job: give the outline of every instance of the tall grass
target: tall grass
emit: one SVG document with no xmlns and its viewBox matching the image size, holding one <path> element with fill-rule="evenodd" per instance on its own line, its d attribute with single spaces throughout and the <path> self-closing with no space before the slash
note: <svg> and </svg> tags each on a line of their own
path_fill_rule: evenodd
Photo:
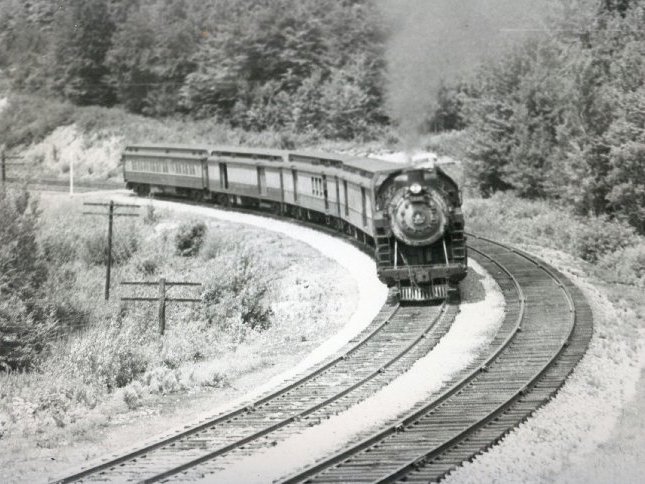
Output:
<svg viewBox="0 0 645 484">
<path fill-rule="evenodd" d="M 592 269 L 607 282 L 619 282 L 645 286 L 645 237 L 638 236 L 632 227 L 618 221 L 612 221 L 604 217 L 582 217 L 573 215 L 566 207 L 559 207 L 552 202 L 540 201 L 531 201 L 519 198 L 510 193 L 498 193 L 489 199 L 467 198 L 464 204 L 464 210 L 468 230 L 477 234 L 512 243 L 539 245 L 564 251 L 592 264 Z"/>
<path fill-rule="evenodd" d="M 224 386 L 229 376 L 211 366 L 199 372 L 190 369 L 196 364 L 215 360 L 256 334 L 269 328 L 272 322 L 269 293 L 277 265 L 265 265 L 253 254 L 272 237 L 256 231 L 214 224 L 211 231 L 200 221 L 197 236 L 180 223 L 183 217 L 166 213 L 156 213 L 134 224 L 116 219 L 114 232 L 115 262 L 111 301 L 103 302 L 106 220 L 84 217 L 78 202 L 69 201 L 48 209 L 43 214 L 39 237 L 49 268 L 48 292 L 56 307 L 57 337 L 49 340 L 46 348 L 38 357 L 30 372 L 0 372 L 0 433 L 31 433 L 44 426 L 63 428 L 85 412 L 119 394 L 127 407 L 136 408 L 148 394 L 168 393 L 195 386 Z M 117 284 L 123 280 L 157 280 L 160 274 L 171 280 L 203 282 L 203 290 L 177 287 L 169 289 L 175 297 L 194 297 L 203 294 L 203 303 L 194 305 L 169 305 L 167 309 L 167 332 L 162 336 L 158 332 L 156 303 L 128 304 L 118 302 L 119 295 L 158 295 L 145 292 L 145 288 L 127 292 Z M 176 241 L 185 239 L 187 233 L 192 251 L 176 252 Z M 282 260 L 280 268 L 289 264 Z M 203 242 L 204 250 L 197 255 Z"/>
</svg>

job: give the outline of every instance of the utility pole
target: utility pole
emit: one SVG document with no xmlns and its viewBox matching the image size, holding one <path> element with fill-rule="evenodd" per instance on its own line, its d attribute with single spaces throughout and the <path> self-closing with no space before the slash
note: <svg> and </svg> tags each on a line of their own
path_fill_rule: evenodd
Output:
<svg viewBox="0 0 645 484">
<path fill-rule="evenodd" d="M 114 202 L 110 200 L 109 204 L 108 227 L 108 257 L 106 277 L 105 292 L 105 301 L 109 300 L 110 282 L 111 273 L 112 257 L 112 231 L 113 227 L 114 207 Z"/>
<path fill-rule="evenodd" d="M 121 282 L 121 285 L 140 286 L 158 286 L 158 297 L 121 297 L 121 301 L 150 302 L 158 302 L 158 320 L 159 332 L 162 336 L 165 332 L 166 324 L 166 317 L 165 310 L 167 302 L 196 303 L 201 302 L 201 298 L 181 298 L 167 297 L 167 287 L 180 286 L 199 287 L 203 284 L 192 282 L 172 282 L 168 281 L 164 278 L 160 278 L 159 282 L 140 281 L 142 282 Z"/>
<path fill-rule="evenodd" d="M 11 160 L 22 159 L 22 157 L 18 156 L 11 156 L 7 155 L 5 150 L 3 148 L 0 153 L 0 177 L 3 188 L 4 188 L 6 181 L 6 168 L 9 164 L 9 166 L 15 166 L 24 165 L 24 163 L 7 162 L 7 160 Z"/>
<path fill-rule="evenodd" d="M 159 282 L 159 331 L 162 336 L 165 331 L 165 315 L 166 293 L 166 282 L 165 278 L 161 278 Z"/>
<path fill-rule="evenodd" d="M 85 202 L 83 206 L 89 206 L 108 207 L 108 228 L 107 253 L 108 257 L 106 270 L 105 289 L 105 300 L 108 301 L 110 296 L 111 273 L 112 259 L 112 248 L 113 220 L 115 216 L 124 216 L 137 217 L 140 215 L 136 213 L 115 213 L 115 209 L 122 208 L 140 208 L 140 205 L 116 204 L 112 200 L 108 203 Z M 106 213 L 100 212 L 84 212 L 83 215 L 106 215 Z"/>
</svg>

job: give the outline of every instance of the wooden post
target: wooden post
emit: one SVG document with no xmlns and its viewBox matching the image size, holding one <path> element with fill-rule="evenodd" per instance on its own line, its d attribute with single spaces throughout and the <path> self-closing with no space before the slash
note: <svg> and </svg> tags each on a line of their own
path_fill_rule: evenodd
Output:
<svg viewBox="0 0 645 484">
<path fill-rule="evenodd" d="M 69 189 L 70 197 L 74 195 L 74 161 L 72 157 L 70 164 L 70 178 Z"/>
<path fill-rule="evenodd" d="M 108 203 L 86 202 L 82 203 L 85 206 L 104 207 L 108 207 L 108 238 L 107 245 L 108 257 L 106 271 L 105 294 L 105 301 L 109 300 L 110 293 L 111 277 L 112 253 L 112 244 L 113 220 L 115 216 L 121 216 L 138 217 L 139 215 L 135 213 L 115 213 L 115 209 L 122 208 L 141 208 L 137 205 L 115 204 L 112 200 Z M 84 215 L 99 215 L 104 216 L 105 212 L 93 212 L 83 212 Z"/>
<path fill-rule="evenodd" d="M 165 290 L 166 282 L 165 278 L 161 278 L 159 282 L 159 326 L 160 334 L 163 335 L 165 331 L 165 309 L 166 297 Z"/>
<path fill-rule="evenodd" d="M 166 326 L 165 309 L 166 303 L 170 302 L 191 303 L 197 303 L 201 302 L 201 298 L 182 298 L 168 297 L 166 293 L 166 288 L 172 288 L 172 286 L 188 286 L 199 287 L 202 283 L 186 282 L 180 282 L 168 281 L 164 278 L 160 278 L 159 282 L 149 282 L 145 281 L 137 282 L 130 282 L 122 281 L 120 285 L 139 286 L 146 286 L 150 287 L 158 285 L 159 289 L 157 297 L 148 296 L 144 297 L 121 297 L 121 301 L 158 302 L 159 333 L 164 336 Z"/>
<path fill-rule="evenodd" d="M 105 296 L 105 301 L 109 300 L 110 292 L 110 282 L 112 259 L 112 232 L 113 226 L 114 206 L 114 202 L 110 200 L 109 207 L 109 213 L 108 236 L 108 259 L 106 271 Z"/>
</svg>

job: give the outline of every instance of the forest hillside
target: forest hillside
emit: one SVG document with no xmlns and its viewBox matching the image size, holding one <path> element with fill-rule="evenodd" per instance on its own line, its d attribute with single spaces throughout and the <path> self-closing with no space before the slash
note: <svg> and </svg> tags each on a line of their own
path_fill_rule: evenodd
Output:
<svg viewBox="0 0 645 484">
<path fill-rule="evenodd" d="M 0 120 L 0 143 L 9 148 L 41 139 L 58 127 L 92 117 L 88 130 L 105 116 L 116 120 L 113 109 L 170 123 L 197 123 L 222 126 L 245 132 L 281 132 L 286 136 L 269 137 L 270 144 L 298 145 L 300 140 L 341 139 L 353 141 L 410 139 L 410 135 L 459 130 L 440 150 L 466 162 L 471 183 L 484 197 L 507 189 L 529 199 L 550 199 L 572 208 L 579 215 L 610 216 L 645 234 L 645 32 L 645 3 L 641 0 L 556 0 L 545 3 L 535 35 L 516 37 L 502 54 L 480 59 L 479 67 L 463 70 L 447 69 L 432 56 L 404 62 L 409 69 L 396 65 L 406 51 L 414 50 L 414 39 L 400 52 L 392 49 L 400 29 L 411 29 L 414 18 L 450 32 L 456 14 L 439 1 L 433 9 L 414 1 L 396 9 L 386 0 L 219 0 L 198 3 L 184 0 L 0 0 L 0 67 L 9 102 Z M 392 106 L 398 95 L 421 111 L 412 125 Z M 468 45 L 485 44 L 485 32 L 463 29 Z M 459 56 L 457 33 L 443 46 L 444 57 Z M 416 72 L 423 73 L 414 89 L 393 92 Z M 95 106 L 113 108 L 108 111 L 82 111 Z M 478 2 L 473 1 L 469 11 L 476 19 Z M 395 67 L 403 71 L 403 80 L 396 77 Z"/>
</svg>

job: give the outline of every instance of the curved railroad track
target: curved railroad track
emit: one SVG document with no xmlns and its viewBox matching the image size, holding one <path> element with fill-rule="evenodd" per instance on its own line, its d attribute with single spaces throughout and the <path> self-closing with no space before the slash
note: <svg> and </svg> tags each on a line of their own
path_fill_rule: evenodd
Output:
<svg viewBox="0 0 645 484">
<path fill-rule="evenodd" d="M 283 482 L 390 482 L 400 480 L 438 480 L 462 462 L 485 450 L 552 397 L 582 356 L 591 337 L 592 325 L 590 310 L 579 290 L 556 270 L 515 249 L 471 235 L 469 246 L 471 256 L 488 270 L 502 289 L 506 302 L 506 315 L 498 334 L 478 359 L 453 378 L 441 395 L 412 409 L 410 414 L 391 426 L 350 445 L 341 452 L 285 478 Z M 309 374 L 297 377 L 279 389 L 233 411 L 213 418 L 146 446 L 79 471 L 55 482 L 137 481 L 152 482 L 179 479 L 198 479 L 218 471 L 240 458 L 266 448 L 359 402 L 407 370 L 416 360 L 430 351 L 448 330 L 458 309 L 456 305 L 426 306 L 400 306 L 388 302 L 366 329 L 330 360 L 315 367 Z"/>
<path fill-rule="evenodd" d="M 439 306 L 400 306 L 396 304 L 386 304 L 371 324 L 333 359 L 319 366 L 309 373 L 243 407 L 201 423 L 193 427 L 134 451 L 80 471 L 56 482 L 134 481 L 157 482 L 205 463 L 217 467 L 260 448 L 272 446 L 278 441 L 337 413 L 364 399 L 407 370 L 416 360 L 430 351 L 448 330 L 458 310 L 458 305 L 444 303 Z"/>
<path fill-rule="evenodd" d="M 592 318 L 590 309 L 580 291 L 567 279 L 551 267 L 522 252 L 492 241 L 471 236 L 470 252 L 495 278 L 504 292 L 507 307 L 505 320 L 497 336 L 476 364 L 456 377 L 441 395 L 415 409 L 408 415 L 389 427 L 350 445 L 343 451 L 282 480 L 286 483 L 305 482 L 426 482 L 439 480 L 465 460 L 471 459 L 495 443 L 510 430 L 526 419 L 555 394 L 585 352 L 592 335 Z"/>
</svg>

